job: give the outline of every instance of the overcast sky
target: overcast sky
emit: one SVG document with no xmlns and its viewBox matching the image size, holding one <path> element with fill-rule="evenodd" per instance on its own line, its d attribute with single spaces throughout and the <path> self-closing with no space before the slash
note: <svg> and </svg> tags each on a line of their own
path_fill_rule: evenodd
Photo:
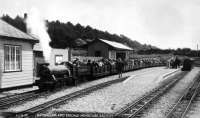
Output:
<svg viewBox="0 0 200 118">
<path fill-rule="evenodd" d="M 51 20 L 59 20 L 65 22 L 79 23 L 85 26 L 88 25 L 101 30 L 111 32 L 109 33 L 123 34 L 132 39 L 144 43 L 150 44 L 164 49 L 169 48 L 181 48 L 188 47 L 196 50 L 198 43 L 200 46 L 200 0 L 0 0 L 0 15 L 4 14 L 8 14 L 13 17 L 14 17 L 18 14 L 22 16 L 25 12 L 29 14 L 33 8 L 38 10 L 44 19 Z"/>
</svg>

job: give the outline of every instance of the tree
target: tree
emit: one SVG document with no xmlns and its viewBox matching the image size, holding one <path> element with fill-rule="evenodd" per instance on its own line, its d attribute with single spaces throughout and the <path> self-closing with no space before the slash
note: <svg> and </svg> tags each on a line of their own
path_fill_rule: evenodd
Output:
<svg viewBox="0 0 200 118">
<path fill-rule="evenodd" d="M 81 44 L 80 42 L 84 42 L 88 43 L 94 40 L 95 39 L 102 39 L 119 42 L 120 43 L 122 43 L 137 50 L 143 49 L 147 50 L 150 46 L 152 48 L 156 48 L 156 47 L 145 45 L 143 45 L 136 41 L 134 41 L 124 35 L 120 35 L 120 36 L 116 34 L 112 34 L 107 31 L 103 31 L 93 28 L 90 26 L 89 25 L 85 27 L 78 23 L 75 25 L 70 22 L 65 23 L 61 22 L 58 20 L 54 21 L 50 21 L 52 22 L 46 21 L 46 22 L 48 29 L 47 31 L 51 39 L 50 45 L 53 47 L 60 48 L 72 47 L 76 47 L 80 45 Z M 5 21 L 17 28 L 25 32 L 26 32 L 26 25 L 23 18 L 19 16 L 17 16 L 13 19 L 8 15 L 3 15 L 2 18 Z M 84 43 L 82 43 L 82 44 L 86 44 Z"/>
<path fill-rule="evenodd" d="M 19 29 L 24 32 L 27 32 L 26 27 L 26 23 L 25 25 L 24 19 L 17 15 L 15 18 L 16 19 L 12 19 L 9 15 L 4 15 L 0 18 L 3 20 L 15 27 Z"/>
</svg>

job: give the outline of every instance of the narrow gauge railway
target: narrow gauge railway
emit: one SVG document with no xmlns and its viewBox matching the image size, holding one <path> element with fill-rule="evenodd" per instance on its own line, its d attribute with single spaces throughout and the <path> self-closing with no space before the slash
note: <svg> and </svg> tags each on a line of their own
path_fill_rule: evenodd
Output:
<svg viewBox="0 0 200 118">
<path fill-rule="evenodd" d="M 193 80 L 193 84 L 192 82 L 184 93 L 179 99 L 172 109 L 171 110 L 167 115 L 166 118 L 184 118 L 187 113 L 189 110 L 191 106 L 191 105 L 199 91 L 200 91 L 200 77 L 198 76 L 194 82 Z"/>
<path fill-rule="evenodd" d="M 0 109 L 4 109 L 7 108 L 12 105 L 16 103 L 24 101 L 29 99 L 34 98 L 40 95 L 39 92 L 39 90 L 34 90 L 26 92 L 13 95 L 11 95 L 4 97 L 0 98 Z"/>
<path fill-rule="evenodd" d="M 9 117 L 11 118 L 15 117 L 24 118 L 34 117 L 36 114 L 41 112 L 56 105 L 62 104 L 64 102 L 87 94 L 98 89 L 100 89 L 104 87 L 109 86 L 111 84 L 112 84 L 124 81 L 127 77 L 125 77 L 117 79 L 102 83 L 89 87 L 85 89 L 80 90 L 72 93 L 55 99 L 39 105 L 31 108 L 24 111 L 19 112 L 15 113 L 14 114 L 16 115 Z"/>
<path fill-rule="evenodd" d="M 191 103 L 190 107 L 189 105 L 189 110 L 188 111 L 185 115 L 185 118 L 196 118 L 194 117 L 198 118 L 199 116 L 199 111 L 200 97 L 200 88 L 199 88 L 197 93 L 195 97 Z"/>
<path fill-rule="evenodd" d="M 140 115 L 144 109 L 154 101 L 161 97 L 163 94 L 171 88 L 180 80 L 185 76 L 187 72 L 183 72 L 183 73 L 177 76 L 177 77 L 166 81 L 159 86 L 143 96 L 137 100 L 132 103 L 129 104 L 125 107 L 120 110 L 115 114 L 117 114 L 116 117 L 119 118 L 124 115 L 129 118 L 136 117 L 140 117 Z"/>
</svg>

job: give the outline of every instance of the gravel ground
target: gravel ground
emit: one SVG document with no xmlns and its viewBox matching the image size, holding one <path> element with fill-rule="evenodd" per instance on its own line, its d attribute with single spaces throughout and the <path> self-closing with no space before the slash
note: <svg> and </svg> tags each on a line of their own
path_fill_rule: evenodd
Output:
<svg viewBox="0 0 200 118">
<path fill-rule="evenodd" d="M 158 101 L 154 104 L 153 105 L 150 109 L 143 114 L 142 118 L 162 118 L 166 117 L 167 114 L 169 109 L 175 104 L 178 99 L 182 94 L 187 87 L 197 75 L 200 71 L 200 68 L 195 68 L 190 72 L 172 88 L 169 92 L 159 99 L 159 101 Z M 196 116 L 195 118 L 197 118 Z M 200 116 L 200 113 L 199 114 Z"/>
<path fill-rule="evenodd" d="M 88 95 L 83 96 L 79 98 L 69 101 L 64 105 L 63 105 L 58 108 L 53 108 L 50 110 L 46 112 L 51 115 L 52 111 L 60 111 L 64 110 L 71 111 L 92 112 L 101 112 L 112 113 L 118 111 L 118 110 L 126 105 L 154 88 L 159 85 L 159 81 L 158 83 L 157 80 L 160 76 L 170 72 L 176 71 L 173 69 L 168 69 L 160 68 L 158 72 L 158 70 L 153 72 L 145 72 L 145 74 L 136 75 L 136 76 L 130 78 L 128 81 L 115 84 L 112 85 L 107 87 L 93 92 Z"/>
<path fill-rule="evenodd" d="M 24 110 L 38 105 L 46 102 L 57 98 L 73 92 L 89 87 L 93 85 L 94 85 L 104 82 L 116 79 L 118 78 L 118 75 L 113 75 L 115 76 L 111 76 L 103 78 L 93 81 L 81 84 L 77 86 L 65 89 L 62 90 L 57 92 L 54 94 L 43 97 L 45 96 L 43 96 L 34 100 L 26 102 L 26 103 L 19 105 L 14 106 L 6 110 L 7 111 L 11 111 L 15 112 Z M 161 70 L 161 72 L 166 71 L 170 71 L 167 69 L 164 68 L 166 67 L 155 67 L 153 68 L 148 68 L 135 71 L 124 73 L 123 76 L 133 75 L 134 74 L 136 75 L 146 73 L 154 73 L 158 71 L 160 72 Z"/>
</svg>

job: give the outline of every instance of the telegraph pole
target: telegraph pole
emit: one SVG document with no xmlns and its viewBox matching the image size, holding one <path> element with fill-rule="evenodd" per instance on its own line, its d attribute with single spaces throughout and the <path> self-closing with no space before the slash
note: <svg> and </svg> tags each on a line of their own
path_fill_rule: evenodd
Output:
<svg viewBox="0 0 200 118">
<path fill-rule="evenodd" d="M 198 43 L 197 46 L 197 57 L 199 56 L 198 52 L 199 54 L 198 49 Z"/>
</svg>

